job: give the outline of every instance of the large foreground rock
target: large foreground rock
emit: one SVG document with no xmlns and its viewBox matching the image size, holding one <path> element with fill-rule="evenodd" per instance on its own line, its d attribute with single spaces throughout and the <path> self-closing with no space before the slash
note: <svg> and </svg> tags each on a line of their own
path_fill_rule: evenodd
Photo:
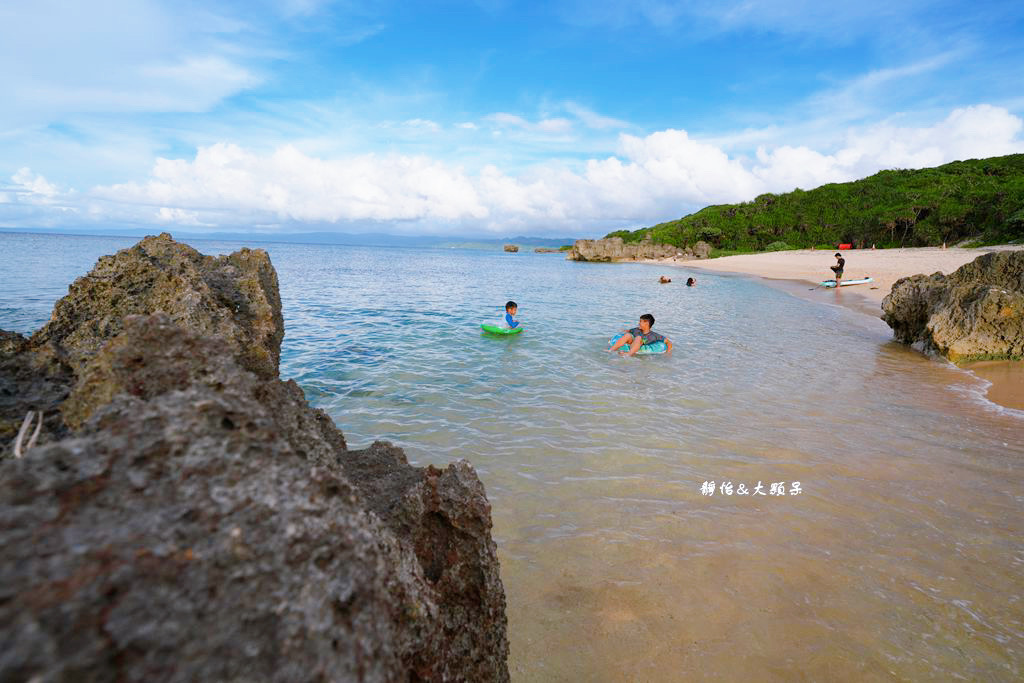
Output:
<svg viewBox="0 0 1024 683">
<path fill-rule="evenodd" d="M 707 258 L 710 254 L 710 245 L 704 242 L 699 242 L 691 248 L 680 248 L 666 244 L 655 243 L 648 238 L 638 242 L 626 243 L 618 237 L 595 240 L 577 240 L 567 254 L 567 260 L 599 262 L 613 262 L 671 258 L 681 260 Z"/>
<path fill-rule="evenodd" d="M 7 410 L 44 410 L 49 428 L 23 459 L 13 459 L 8 437 L 0 464 L 0 674 L 0 680 L 281 681 L 508 680 L 504 600 L 485 493 L 471 466 L 462 461 L 442 469 L 410 467 L 401 450 L 382 442 L 362 451 L 348 451 L 343 435 L 324 412 L 310 408 L 295 382 L 283 382 L 254 359 L 274 359 L 280 335 L 250 335 L 252 349 L 239 342 L 239 313 L 277 299 L 276 275 L 272 287 L 256 290 L 257 305 L 245 300 L 247 288 L 226 278 L 210 288 L 187 286 L 194 300 L 176 312 L 106 317 L 100 326 L 82 312 L 76 326 L 53 326 L 29 340 L 10 335 L 0 337 L 0 387 L 33 390 L 7 396 Z M 117 271 L 108 273 L 126 298 L 173 277 L 162 268 L 190 270 L 196 252 L 161 236 L 157 270 L 140 268 L 144 282 L 137 286 Z M 83 302 L 61 301 L 56 310 L 82 310 Z M 118 299 L 118 311 L 146 307 Z M 271 302 L 266 320 L 281 319 Z M 267 258 L 261 251 L 245 256 L 254 262 Z"/>
<path fill-rule="evenodd" d="M 955 362 L 989 359 L 1024 359 L 1024 251 L 1001 251 L 983 255 L 948 276 L 938 273 L 929 276 L 918 275 L 898 280 L 882 304 L 883 318 L 892 329 L 897 341 L 918 346 L 924 350 L 941 354 Z"/>
</svg>

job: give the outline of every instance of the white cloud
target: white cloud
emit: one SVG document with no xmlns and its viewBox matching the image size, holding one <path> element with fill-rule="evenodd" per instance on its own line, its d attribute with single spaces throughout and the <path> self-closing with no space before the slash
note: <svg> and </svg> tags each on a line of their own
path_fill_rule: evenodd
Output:
<svg viewBox="0 0 1024 683">
<path fill-rule="evenodd" d="M 30 199 L 39 200 L 45 200 L 56 196 L 59 192 L 57 187 L 49 182 L 41 175 L 35 174 L 27 167 L 23 167 L 16 172 L 11 178 L 17 190 Z"/>
<path fill-rule="evenodd" d="M 985 157 L 1024 152 L 1024 140 L 1020 139 L 1024 121 L 1004 109 L 987 105 L 980 105 L 955 110 L 943 120 L 929 127 L 902 127 L 886 123 L 849 131 L 842 147 L 832 154 L 824 154 L 805 147 L 782 146 L 770 151 L 760 148 L 752 173 L 772 191 L 787 191 L 795 187 L 812 188 L 827 182 L 850 181 L 887 168 L 918 168 L 938 165 L 955 160 Z"/>
<path fill-rule="evenodd" d="M 616 0 L 563 0 L 556 4 L 558 15 L 569 24 L 587 27 L 607 27 L 618 30 L 644 24 L 677 37 L 683 32 L 698 37 L 729 31 L 749 30 L 787 35 L 824 37 L 835 43 L 848 43 L 864 36 L 906 36 L 922 25 L 921 18 L 936 9 L 936 0 L 865 0 L 844 3 L 813 0 L 637 0 L 628 3 Z M 996 18 L 1001 14 L 1008 19 L 1020 15 L 1013 2 L 993 3 L 1001 6 L 990 8 L 989 13 Z M 956 26 L 987 13 L 981 10 L 969 13 L 953 3 L 948 12 L 972 16 L 956 16 Z"/>
<path fill-rule="evenodd" d="M 800 104 L 801 109 L 816 112 L 817 120 L 833 130 L 842 124 L 876 116 L 878 111 L 891 110 L 891 101 L 905 96 L 933 82 L 920 77 L 938 71 L 963 57 L 964 50 L 947 50 L 943 53 L 899 66 L 874 70 L 834 87 L 820 91 Z"/>
<path fill-rule="evenodd" d="M 403 125 L 416 129 L 421 129 L 430 132 L 437 132 L 441 130 L 441 126 L 434 121 L 417 118 L 405 121 Z"/>
<path fill-rule="evenodd" d="M 155 0 L 109 0 L 97 3 L 69 3 L 56 0 L 39 0 L 31 3 L 0 3 L 0 70 L 8 98 L 0 112 L 0 124 L 17 125 L 38 124 L 75 113 L 92 112 L 112 113 L 162 111 L 183 112 L 205 111 L 223 99 L 260 82 L 259 76 L 242 63 L 244 49 L 221 42 L 218 30 L 237 30 L 206 14 L 187 6 L 168 9 Z"/>
<path fill-rule="evenodd" d="M 158 222 L 169 224 L 189 226 L 193 226 L 214 227 L 214 224 L 203 223 L 200 221 L 197 213 L 192 211 L 187 211 L 179 208 L 161 207 L 156 213 L 155 217 Z"/>
<path fill-rule="evenodd" d="M 194 161 L 159 159 L 153 171 L 153 178 L 145 184 L 129 183 L 97 189 L 94 194 L 110 201 L 181 208 L 193 212 L 237 211 L 268 215 L 282 222 L 350 222 L 364 220 L 387 221 L 394 220 L 484 218 L 488 210 L 480 204 L 471 183 L 461 171 L 425 157 L 381 156 L 368 155 L 340 160 L 326 160 L 310 157 L 290 146 L 283 146 L 268 156 L 253 154 L 235 145 L 218 144 L 200 149 Z"/>
<path fill-rule="evenodd" d="M 628 128 L 632 126 L 629 123 L 615 118 L 603 116 L 574 102 L 569 101 L 564 103 L 564 108 L 570 113 L 578 118 L 588 128 L 600 130 L 614 128 Z"/>
<path fill-rule="evenodd" d="M 931 166 L 954 160 L 1024 152 L 1024 121 L 1005 110 L 988 104 L 959 109 L 929 126 L 899 126 L 888 122 L 847 131 L 830 152 L 801 145 L 763 146 L 753 158 L 732 155 L 716 142 L 696 139 L 684 130 L 664 130 L 646 136 L 620 135 L 617 154 L 573 166 L 551 162 L 514 175 L 490 164 L 475 172 L 425 156 L 364 155 L 324 160 L 287 144 L 269 153 L 257 153 L 229 143 L 201 147 L 194 159 L 158 159 L 147 181 L 97 187 L 76 203 L 92 206 L 98 220 L 157 221 L 196 226 L 244 226 L 273 223 L 280 229 L 329 224 L 342 231 L 374 223 L 387 232 L 400 223 L 408 231 L 461 233 L 526 229 L 536 232 L 591 234 L 626 225 L 649 224 L 673 218 L 710 204 L 746 201 L 763 192 L 782 192 L 863 177 L 881 169 Z M 69 197 L 43 178 L 24 168 L 14 176 L 15 202 L 33 198 L 70 204 Z"/>
<path fill-rule="evenodd" d="M 560 135 L 571 132 L 573 126 L 571 121 L 562 117 L 546 118 L 532 122 L 520 116 L 503 112 L 498 112 L 486 116 L 485 119 L 500 128 L 505 129 L 513 128 L 536 133 Z"/>
</svg>

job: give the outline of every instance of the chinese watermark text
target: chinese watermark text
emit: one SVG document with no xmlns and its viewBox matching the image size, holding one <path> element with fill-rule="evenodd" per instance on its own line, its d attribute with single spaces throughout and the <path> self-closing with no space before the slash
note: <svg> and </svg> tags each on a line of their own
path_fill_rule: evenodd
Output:
<svg viewBox="0 0 1024 683">
<path fill-rule="evenodd" d="M 773 496 L 798 495 L 802 493 L 801 482 L 797 481 L 791 482 L 788 491 L 786 487 L 787 482 L 769 482 L 767 493 L 765 490 L 766 486 L 760 479 L 753 489 L 748 489 L 745 483 L 739 483 L 735 487 L 732 481 L 723 482 L 717 485 L 717 494 L 728 496 L 753 496 L 757 495 L 764 496 Z M 703 481 L 700 491 L 703 496 L 712 496 L 716 494 L 716 481 Z"/>
</svg>

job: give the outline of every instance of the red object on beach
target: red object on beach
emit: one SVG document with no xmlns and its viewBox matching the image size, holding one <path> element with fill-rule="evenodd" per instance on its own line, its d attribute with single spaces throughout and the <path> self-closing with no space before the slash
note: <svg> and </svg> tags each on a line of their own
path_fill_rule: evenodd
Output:
<svg viewBox="0 0 1024 683">
<path fill-rule="evenodd" d="M 852 249 L 853 247 L 852 243 L 848 243 L 844 244 L 839 244 L 839 249 L 841 250 L 845 250 Z"/>
</svg>

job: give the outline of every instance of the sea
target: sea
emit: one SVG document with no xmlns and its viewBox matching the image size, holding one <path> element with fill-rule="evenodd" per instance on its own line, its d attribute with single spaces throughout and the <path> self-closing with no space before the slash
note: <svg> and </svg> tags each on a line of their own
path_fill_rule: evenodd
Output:
<svg viewBox="0 0 1024 683">
<path fill-rule="evenodd" d="M 874 316 L 797 297 L 753 279 L 651 265 L 576 263 L 561 255 L 460 249 L 372 247 L 188 240 L 204 254 L 226 254 L 244 246 L 266 248 L 278 273 L 286 327 L 280 375 L 298 381 L 310 403 L 329 412 L 353 449 L 384 439 L 404 448 L 412 463 L 441 466 L 463 458 L 475 466 L 489 496 L 507 604 L 513 681 L 834 680 L 1020 680 L 1024 663 L 1024 414 L 986 402 L 982 379 L 893 342 L 887 326 Z M 0 328 L 29 334 L 47 321 L 55 301 L 102 256 L 132 245 L 137 239 L 4 233 L 0 235 Z M 673 354 L 626 358 L 606 352 L 608 340 L 646 313 L 656 317 L 654 330 L 672 339 Z M 507 300 L 516 300 L 525 332 L 508 338 L 484 335 L 479 324 L 497 322 Z"/>
</svg>

